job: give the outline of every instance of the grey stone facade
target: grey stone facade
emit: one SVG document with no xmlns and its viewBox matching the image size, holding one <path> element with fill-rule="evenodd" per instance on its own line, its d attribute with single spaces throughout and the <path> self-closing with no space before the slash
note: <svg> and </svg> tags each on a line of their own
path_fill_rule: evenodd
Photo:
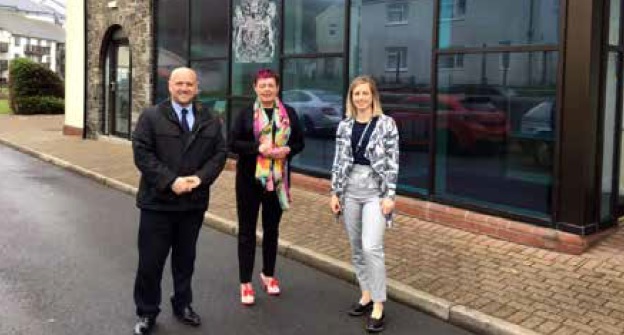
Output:
<svg viewBox="0 0 624 335">
<path fill-rule="evenodd" d="M 103 81 L 104 57 L 111 32 L 120 27 L 129 40 L 132 64 L 132 113 L 132 122 L 133 128 L 140 113 L 144 108 L 152 103 L 151 98 L 152 86 L 154 82 L 152 70 L 153 60 L 152 49 L 154 34 L 152 0 L 115 1 L 117 8 L 109 8 L 110 0 L 87 0 L 87 37 L 88 43 L 87 56 L 87 118 L 86 130 L 89 137 L 96 137 L 102 130 L 102 118 L 105 104 Z"/>
</svg>

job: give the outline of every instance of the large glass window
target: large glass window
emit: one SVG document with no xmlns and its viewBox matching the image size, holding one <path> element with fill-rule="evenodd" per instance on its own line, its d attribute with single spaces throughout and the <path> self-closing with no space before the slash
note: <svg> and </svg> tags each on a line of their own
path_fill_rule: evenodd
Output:
<svg viewBox="0 0 624 335">
<path fill-rule="evenodd" d="M 167 85 L 169 74 L 174 68 L 182 66 L 187 66 L 188 58 L 188 2 L 176 0 L 159 0 L 157 6 L 157 18 L 156 22 L 157 38 L 157 61 L 156 84 L 156 102 L 167 99 L 169 95 Z"/>
<path fill-rule="evenodd" d="M 619 43 L 620 31 L 619 26 L 620 28 L 620 16 L 621 12 L 620 8 L 621 4 L 621 0 L 610 0 L 610 5 L 609 10 L 610 14 L 609 19 L 609 44 L 614 45 L 618 45 Z"/>
<path fill-rule="evenodd" d="M 615 144 L 616 118 L 617 108 L 616 104 L 617 100 L 617 68 L 618 56 L 617 52 L 610 52 L 608 58 L 604 104 L 603 129 L 603 145 L 601 197 L 601 220 L 606 220 L 611 217 L 612 209 L 613 184 L 614 172 L 613 168 L 615 153 Z"/>
<path fill-rule="evenodd" d="M 344 32 L 345 0 L 289 0 L 284 3 L 285 18 L 282 93 L 282 100 L 296 110 L 306 137 L 306 147 L 293 161 L 294 167 L 324 175 L 329 174 L 333 160 L 337 125 L 343 117 L 344 71 L 343 58 L 335 55 L 344 51 Z"/>
<path fill-rule="evenodd" d="M 253 77 L 260 68 L 278 68 L 280 44 L 279 27 L 280 9 L 280 1 L 274 0 L 251 1 L 247 0 L 233 0 L 232 35 L 232 84 L 232 95 L 241 96 L 253 96 Z"/>
<path fill-rule="evenodd" d="M 558 40 L 559 4 L 561 0 L 471 0 L 440 0 L 439 43 L 439 48 L 458 47 L 489 47 L 507 45 L 557 44 Z"/>
<path fill-rule="evenodd" d="M 377 1 L 353 0 L 351 10 L 351 43 L 350 78 L 364 74 L 371 75 L 378 83 L 383 111 L 394 118 L 399 129 L 400 143 L 400 160 L 399 189 L 406 192 L 426 194 L 429 175 L 429 150 L 431 118 L 431 65 L 433 17 L 434 1 L 421 1 L 411 0 L 398 2 L 393 0 Z"/>
<path fill-rule="evenodd" d="M 304 151 L 293 159 L 293 166 L 326 175 L 331 169 L 334 153 L 336 127 L 343 116 L 343 84 L 342 75 L 343 71 L 342 58 L 329 58 L 293 59 L 287 60 L 284 65 L 282 98 L 284 102 L 293 107 L 296 111 L 306 136 L 306 145 Z"/>
<path fill-rule="evenodd" d="M 192 58 L 196 59 L 201 58 L 206 58 L 227 57 L 228 47 L 228 10 L 227 1 L 221 0 L 191 0 L 191 48 L 190 53 Z"/>
<path fill-rule="evenodd" d="M 344 0 L 288 0 L 285 4 L 285 15 L 284 54 L 304 54 L 338 52 L 342 52 L 343 48 L 344 32 Z"/>
<path fill-rule="evenodd" d="M 621 0 L 609 0 L 609 30 L 607 43 L 608 55 L 608 60 L 605 77 L 605 88 L 603 106 L 603 126 L 602 173 L 600 218 L 601 222 L 613 222 L 613 217 L 620 217 L 624 215 L 624 155 L 622 155 L 622 147 L 624 147 L 622 132 L 624 128 L 624 124 L 618 124 L 618 116 L 623 120 L 621 113 L 624 108 L 620 105 L 624 102 L 622 98 L 622 78 L 621 74 L 622 64 L 622 40 L 621 31 Z M 617 208 L 612 207 L 613 196 L 617 196 Z M 613 169 L 619 165 L 619 171 Z M 620 160 L 616 162 L 618 155 Z M 614 179 L 618 182 L 613 183 Z"/>
<path fill-rule="evenodd" d="M 223 120 L 226 118 L 226 93 L 228 80 L 227 71 L 227 61 L 223 60 L 216 60 L 214 61 L 195 61 L 191 62 L 191 67 L 197 72 L 199 83 L 199 91 L 198 100 L 202 102 L 205 106 L 209 107 L 215 115 Z"/>
<path fill-rule="evenodd" d="M 459 71 L 438 67 L 438 89 L 436 115 L 437 150 L 436 155 L 436 192 L 442 196 L 453 200 L 480 204 L 513 212 L 540 217 L 549 216 L 552 193 L 553 175 L 553 150 L 555 141 L 557 52 L 535 52 L 531 53 L 507 53 L 509 66 L 500 66 L 501 53 L 467 54 L 463 56 L 463 69 Z M 440 55 L 440 64 L 447 62 L 444 58 L 451 58 L 457 55 Z"/>
<path fill-rule="evenodd" d="M 222 0 L 190 0 L 191 6 L 191 30 L 190 34 L 191 42 L 190 52 L 191 66 L 198 74 L 199 86 L 199 100 L 212 111 L 214 115 L 221 119 L 225 125 L 227 114 L 227 102 L 226 98 L 229 80 L 228 63 L 228 24 L 229 20 L 227 3 Z"/>
</svg>

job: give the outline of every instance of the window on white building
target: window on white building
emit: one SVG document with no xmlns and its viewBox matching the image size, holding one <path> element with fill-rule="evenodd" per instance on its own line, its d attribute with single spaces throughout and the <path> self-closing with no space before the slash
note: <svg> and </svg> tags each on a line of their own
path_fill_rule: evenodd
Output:
<svg viewBox="0 0 624 335">
<path fill-rule="evenodd" d="M 386 71 L 407 71 L 407 47 L 387 47 L 386 50 Z"/>
<path fill-rule="evenodd" d="M 15 46 L 20 46 L 20 39 L 21 41 L 20 37 L 14 37 L 14 42 Z"/>
<path fill-rule="evenodd" d="M 392 4 L 387 4 L 386 8 L 387 14 L 387 24 L 406 24 L 408 21 L 408 3 L 390 3 Z"/>
<path fill-rule="evenodd" d="M 439 63 L 439 68 L 442 69 L 462 69 L 464 66 L 464 55 L 462 54 L 456 54 L 454 55 L 444 55 L 440 56 L 438 61 Z"/>
<path fill-rule="evenodd" d="M 337 32 L 338 26 L 336 23 L 330 23 L 329 26 L 329 36 L 335 36 Z"/>
<path fill-rule="evenodd" d="M 440 11 L 442 19 L 460 19 L 465 17 L 466 11 L 466 0 L 441 0 L 440 5 Z"/>
</svg>

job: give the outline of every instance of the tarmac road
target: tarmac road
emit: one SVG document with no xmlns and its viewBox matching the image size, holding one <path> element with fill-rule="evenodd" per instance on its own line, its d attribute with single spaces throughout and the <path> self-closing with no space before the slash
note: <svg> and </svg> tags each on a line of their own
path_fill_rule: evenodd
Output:
<svg viewBox="0 0 624 335">
<path fill-rule="evenodd" d="M 0 145 L 0 312 L 0 334 L 54 335 L 81 334 L 130 334 L 135 321 L 132 291 L 137 261 L 136 243 L 138 214 L 132 197 Z M 257 292 L 256 306 L 247 309 L 239 304 L 237 274 L 236 240 L 229 236 L 204 227 L 200 235 L 194 283 L 195 309 L 202 317 L 203 325 L 196 329 L 179 324 L 171 315 L 168 300 L 171 290 L 170 270 L 167 266 L 163 284 L 163 304 L 155 334 L 363 334 L 363 319 L 348 317 L 344 311 L 358 296 L 355 286 L 280 256 L 277 269 L 284 293 L 279 298 L 269 297 L 260 291 L 257 276 L 261 259 L 256 260 L 255 284 Z M 388 322 L 385 334 L 414 334 L 463 335 L 471 333 L 390 300 L 386 306 Z"/>
</svg>

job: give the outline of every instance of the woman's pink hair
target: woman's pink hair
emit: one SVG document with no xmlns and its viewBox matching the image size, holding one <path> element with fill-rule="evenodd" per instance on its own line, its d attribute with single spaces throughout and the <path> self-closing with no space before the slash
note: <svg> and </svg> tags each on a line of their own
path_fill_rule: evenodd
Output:
<svg viewBox="0 0 624 335">
<path fill-rule="evenodd" d="M 264 79 L 273 78 L 275 81 L 277 86 L 279 86 L 280 82 L 280 78 L 279 74 L 278 74 L 272 70 L 267 68 L 263 68 L 263 69 L 258 70 L 255 76 L 254 80 L 254 84 L 255 86 L 260 79 Z"/>
</svg>

